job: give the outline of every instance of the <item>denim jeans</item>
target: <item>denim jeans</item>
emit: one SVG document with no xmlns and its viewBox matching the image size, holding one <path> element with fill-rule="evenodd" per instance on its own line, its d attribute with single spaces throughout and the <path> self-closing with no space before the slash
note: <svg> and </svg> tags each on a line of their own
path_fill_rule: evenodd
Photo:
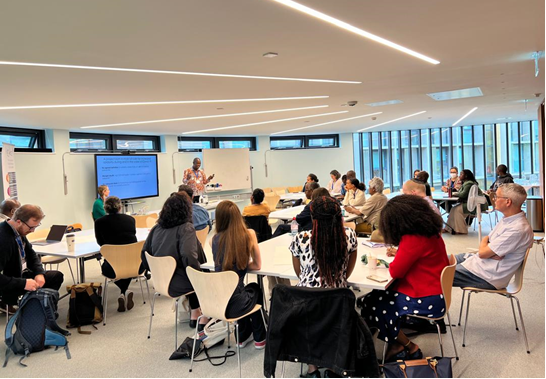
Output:
<svg viewBox="0 0 546 379">
<path fill-rule="evenodd" d="M 492 285 L 483 279 L 472 273 L 470 271 L 463 267 L 461 263 L 465 261 L 467 254 L 463 253 L 455 256 L 457 262 L 455 274 L 453 283 L 453 287 L 473 287 L 477 288 L 495 290 L 496 288 Z"/>
</svg>

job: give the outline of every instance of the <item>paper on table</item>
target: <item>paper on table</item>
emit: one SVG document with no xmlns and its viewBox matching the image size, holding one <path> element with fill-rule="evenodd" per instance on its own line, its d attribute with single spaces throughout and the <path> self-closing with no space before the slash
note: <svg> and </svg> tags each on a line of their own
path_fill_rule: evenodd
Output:
<svg viewBox="0 0 546 379">
<path fill-rule="evenodd" d="M 387 246 L 383 243 L 378 243 L 372 242 L 368 240 L 362 242 L 363 245 L 373 248 L 383 247 Z"/>
<path fill-rule="evenodd" d="M 274 257 L 274 265 L 289 265 L 291 262 L 291 257 L 292 255 L 289 250 L 288 247 L 282 246 L 278 246 L 275 248 Z"/>
</svg>

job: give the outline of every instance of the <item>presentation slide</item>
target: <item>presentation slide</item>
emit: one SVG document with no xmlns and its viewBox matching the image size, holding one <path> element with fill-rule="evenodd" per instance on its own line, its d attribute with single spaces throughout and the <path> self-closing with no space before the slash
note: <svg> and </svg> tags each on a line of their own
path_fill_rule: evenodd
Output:
<svg viewBox="0 0 546 379">
<path fill-rule="evenodd" d="M 110 195 L 119 197 L 121 200 L 134 199 L 159 196 L 158 170 L 157 161 L 157 155 L 95 155 L 95 162 L 97 186 L 106 185 L 110 188 Z"/>
</svg>

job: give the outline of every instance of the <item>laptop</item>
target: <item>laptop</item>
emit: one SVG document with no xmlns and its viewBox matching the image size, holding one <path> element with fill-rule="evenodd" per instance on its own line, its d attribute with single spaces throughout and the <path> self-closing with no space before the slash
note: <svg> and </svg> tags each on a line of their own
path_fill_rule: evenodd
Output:
<svg viewBox="0 0 546 379">
<path fill-rule="evenodd" d="M 38 240 L 34 242 L 32 242 L 32 245 L 43 246 L 61 242 L 67 228 L 67 225 L 53 225 L 50 230 L 49 234 L 45 240 Z"/>
</svg>

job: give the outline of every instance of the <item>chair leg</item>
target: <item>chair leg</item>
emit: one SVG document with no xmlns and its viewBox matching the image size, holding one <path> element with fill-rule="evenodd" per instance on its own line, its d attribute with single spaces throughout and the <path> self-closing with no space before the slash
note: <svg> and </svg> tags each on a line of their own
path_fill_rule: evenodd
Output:
<svg viewBox="0 0 546 379">
<path fill-rule="evenodd" d="M 75 286 L 76 282 L 73 272 L 70 261 L 69 257 L 67 260 L 67 261 L 70 271 L 73 281 L 73 282 Z"/>
<path fill-rule="evenodd" d="M 387 347 L 387 342 L 384 342 L 383 352 L 382 357 L 382 364 L 386 363 L 385 362 Z"/>
<path fill-rule="evenodd" d="M 178 313 L 179 299 L 181 298 L 179 298 L 175 300 L 175 347 L 174 351 L 176 351 L 178 347 L 177 341 L 178 333 Z M 194 344 L 195 346 L 195 343 Z"/>
<path fill-rule="evenodd" d="M 146 277 L 145 282 L 147 289 L 148 299 L 150 302 L 150 290 L 148 282 L 148 280 Z"/>
<path fill-rule="evenodd" d="M 231 347 L 231 343 L 230 339 L 231 340 L 230 336 L 231 336 L 230 328 L 230 324 L 228 322 L 227 324 L 228 328 L 227 333 L 228 331 L 227 337 L 227 339 L 228 349 L 232 348 Z"/>
<path fill-rule="evenodd" d="M 509 296 L 514 319 L 516 331 L 520 331 L 519 330 L 516 317 L 513 301 L 513 297 L 511 296 Z"/>
<path fill-rule="evenodd" d="M 103 314 L 104 312 L 103 319 L 103 326 L 107 325 L 106 324 L 107 309 L 108 295 L 108 280 L 106 277 L 105 281 L 103 303 Z"/>
<path fill-rule="evenodd" d="M 151 337 L 151 334 L 152 322 L 154 314 L 154 310 L 155 300 L 157 293 L 154 293 L 151 303 L 151 308 L 150 319 L 149 328 L 148 339 L 152 338 Z"/>
<path fill-rule="evenodd" d="M 530 351 L 527 338 L 526 331 L 524 324 L 521 308 L 520 303 L 518 298 L 514 296 L 513 298 L 516 300 L 518 308 L 520 319 L 522 326 L 527 352 L 529 355 L 530 353 Z"/>
<path fill-rule="evenodd" d="M 456 360 L 459 360 L 459 358 L 456 346 L 452 329 L 452 325 L 451 324 L 449 312 L 447 314 L 448 323 L 451 335 L 452 340 L 455 353 L 456 357 Z"/>
<path fill-rule="evenodd" d="M 434 323 L 437 328 L 439 344 L 440 344 L 441 356 L 444 357 L 444 353 L 442 340 L 440 327 L 438 323 L 435 320 Z"/>
<path fill-rule="evenodd" d="M 461 325 L 461 321 L 464 305 L 464 301 L 466 292 L 463 288 L 462 293 L 462 298 L 461 302 L 459 318 L 458 325 L 459 326 Z"/>
<path fill-rule="evenodd" d="M 239 333 L 239 326 L 237 322 L 236 324 L 235 330 L 235 334 L 237 349 L 237 355 L 239 371 L 239 375 L 240 379 L 242 377 L 241 366 L 240 358 Z"/>
<path fill-rule="evenodd" d="M 466 329 L 468 321 L 469 308 L 471 295 L 472 293 L 473 292 L 469 291 L 467 301 L 466 315 L 465 320 L 463 334 L 463 342 L 462 346 L 465 347 Z"/>
<path fill-rule="evenodd" d="M 285 370 L 285 365 L 286 361 L 282 361 L 282 367 L 281 374 L 281 378 L 284 378 Z"/>
<path fill-rule="evenodd" d="M 140 285 L 142 297 L 143 299 L 143 304 L 146 304 L 146 300 L 144 296 L 143 288 L 141 279 L 143 278 L 139 277 L 137 279 Z"/>
<path fill-rule="evenodd" d="M 195 349 L 196 343 L 198 336 L 198 328 L 199 322 L 202 316 L 203 315 L 200 315 L 197 320 L 195 329 L 193 346 L 192 348 L 191 363 L 190 367 L 189 372 L 192 372 L 194 359 Z M 229 329 L 229 325 L 228 323 L 228 327 Z"/>
</svg>

